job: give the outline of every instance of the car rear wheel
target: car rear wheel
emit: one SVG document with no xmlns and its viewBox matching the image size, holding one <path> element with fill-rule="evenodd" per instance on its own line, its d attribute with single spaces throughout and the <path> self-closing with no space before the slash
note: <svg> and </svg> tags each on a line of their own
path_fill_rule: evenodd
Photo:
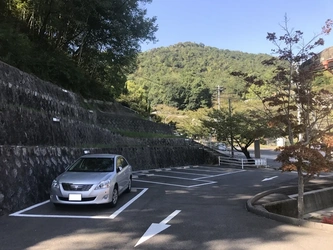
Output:
<svg viewBox="0 0 333 250">
<path fill-rule="evenodd" d="M 126 190 L 127 193 L 131 192 L 132 182 L 132 178 L 130 178 L 128 184 L 128 186 Z"/>
<path fill-rule="evenodd" d="M 117 206 L 116 205 L 118 201 L 119 192 L 118 194 L 118 188 L 116 185 L 113 190 L 112 195 L 111 204 L 110 202 L 111 207 Z"/>
</svg>

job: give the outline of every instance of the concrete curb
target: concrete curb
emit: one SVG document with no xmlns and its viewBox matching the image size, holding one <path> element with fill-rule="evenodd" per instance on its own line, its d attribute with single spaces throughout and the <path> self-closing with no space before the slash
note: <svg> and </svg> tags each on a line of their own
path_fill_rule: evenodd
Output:
<svg viewBox="0 0 333 250">
<path fill-rule="evenodd" d="M 333 233 L 333 225 L 329 224 L 308 221 L 301 219 L 294 218 L 277 214 L 272 213 L 268 211 L 261 205 L 254 205 L 257 201 L 266 196 L 270 194 L 288 190 L 291 189 L 295 189 L 295 186 L 287 186 L 281 188 L 265 191 L 256 195 L 250 199 L 246 202 L 246 207 L 248 211 L 260 216 L 266 217 L 266 218 L 278 221 L 296 226 L 300 226 L 328 231 L 332 231 Z"/>
</svg>

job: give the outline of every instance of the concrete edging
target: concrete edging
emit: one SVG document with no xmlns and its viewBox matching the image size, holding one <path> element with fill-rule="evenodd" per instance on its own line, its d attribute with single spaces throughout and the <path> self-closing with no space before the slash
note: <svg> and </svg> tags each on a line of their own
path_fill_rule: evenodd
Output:
<svg viewBox="0 0 333 250">
<path fill-rule="evenodd" d="M 255 206 L 254 203 L 258 201 L 260 199 L 270 194 L 275 193 L 278 191 L 285 190 L 293 188 L 294 190 L 295 186 L 286 186 L 288 187 L 284 187 L 276 189 L 265 191 L 258 194 L 254 196 L 246 202 L 246 208 L 248 211 L 260 216 L 261 216 L 281 222 L 289 224 L 296 226 L 301 226 L 309 228 L 332 231 L 333 233 L 333 225 L 303 220 L 303 219 L 294 218 L 277 214 L 267 211 L 263 206 L 259 205 Z"/>
</svg>

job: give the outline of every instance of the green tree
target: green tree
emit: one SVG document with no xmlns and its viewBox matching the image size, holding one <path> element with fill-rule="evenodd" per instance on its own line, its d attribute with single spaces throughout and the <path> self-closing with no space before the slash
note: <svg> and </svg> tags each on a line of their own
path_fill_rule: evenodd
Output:
<svg viewBox="0 0 333 250">
<path fill-rule="evenodd" d="M 22 0 L 8 1 L 0 0 L 0 5 L 5 7 L 0 9 L 0 19 L 6 28 L 13 33 L 5 32 L 0 33 L 0 44 L 7 40 L 7 35 L 23 34 L 21 36 L 17 35 L 18 39 L 24 47 L 23 53 L 19 53 L 20 60 L 13 56 L 14 50 L 9 46 L 9 50 L 2 49 L 1 59 L 23 69 L 28 68 L 31 73 L 82 94 L 87 97 L 91 97 L 96 92 L 106 98 L 113 99 L 121 94 L 128 76 L 135 68 L 137 55 L 140 51 L 140 43 L 144 41 L 156 41 L 155 34 L 157 28 L 155 17 L 147 18 L 145 4 L 149 4 L 152 0 L 84 0 L 80 1 L 52 0 L 43 1 L 31 0 Z M 31 43 L 30 47 L 23 40 L 25 36 Z M 34 61 L 31 66 L 26 65 L 25 61 Z M 29 60 L 30 56 L 35 60 Z"/>
<path fill-rule="evenodd" d="M 140 114 L 146 117 L 149 117 L 150 113 L 150 104 L 148 99 L 147 92 L 145 89 L 140 86 L 129 80 L 129 81 L 126 82 L 126 93 L 120 95 L 117 99 L 117 101 L 121 103 L 125 106 L 127 106 L 136 111 Z"/>
<path fill-rule="evenodd" d="M 181 134 L 194 139 L 199 139 L 204 138 L 209 136 L 209 132 L 210 132 L 208 128 L 204 126 L 202 121 L 204 117 L 206 117 L 208 112 L 207 108 L 200 108 L 192 112 L 191 110 L 187 111 L 186 112 L 180 119 L 177 119 L 176 126 L 177 131 Z"/>
<path fill-rule="evenodd" d="M 188 43 L 180 43 L 167 47 L 158 48 L 139 54 L 137 59 L 138 65 L 137 69 L 128 77 L 134 80 L 136 84 L 146 85 L 149 90 L 149 97 L 153 106 L 159 104 L 170 104 L 183 110 L 195 110 L 199 108 L 212 107 L 216 98 L 216 87 L 219 85 L 225 88 L 225 93 L 238 96 L 243 99 L 247 90 L 246 82 L 241 79 L 230 75 L 231 71 L 241 68 L 247 71 L 253 71 L 254 74 L 262 75 L 262 79 L 268 79 L 272 74 L 273 67 L 263 66 L 259 61 L 270 59 L 272 56 L 261 54 L 258 55 L 226 50 L 222 50 L 204 45 L 187 42 Z M 144 81 L 141 79 L 149 79 Z M 175 98 L 171 97 L 175 94 Z"/>
<path fill-rule="evenodd" d="M 227 141 L 229 145 L 232 145 L 234 150 L 238 151 L 243 153 L 247 159 L 251 162 L 251 158 L 252 159 L 248 150 L 248 147 L 253 144 L 255 140 L 262 139 L 276 135 L 277 130 L 276 132 L 275 128 L 268 125 L 268 121 L 263 114 L 249 110 L 241 112 L 235 112 L 231 114 L 229 110 L 225 109 L 219 110 L 215 109 L 208 114 L 208 119 L 202 120 L 203 126 L 210 130 L 212 134 L 215 134 L 218 141 Z"/>
</svg>

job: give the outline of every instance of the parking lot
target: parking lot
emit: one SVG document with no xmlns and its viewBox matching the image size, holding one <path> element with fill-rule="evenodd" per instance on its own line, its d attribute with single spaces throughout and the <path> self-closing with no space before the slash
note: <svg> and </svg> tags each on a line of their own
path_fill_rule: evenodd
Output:
<svg viewBox="0 0 333 250">
<path fill-rule="evenodd" d="M 133 211 L 137 209 L 141 210 L 147 207 L 147 200 L 150 201 L 150 196 L 154 196 L 154 192 L 161 192 L 161 190 L 171 189 L 182 194 L 181 190 L 186 190 L 191 194 L 191 190 L 217 184 L 217 178 L 222 178 L 223 176 L 239 174 L 246 170 L 230 169 L 210 166 L 185 166 L 180 167 L 161 169 L 143 170 L 133 172 L 133 186 L 131 192 L 120 196 L 116 207 L 114 208 L 104 205 L 90 205 L 68 206 L 55 207 L 48 200 L 11 214 L 10 217 L 23 218 L 29 219 L 38 218 L 48 220 L 51 224 L 60 222 L 53 219 L 67 220 L 66 219 L 76 220 L 80 223 L 84 220 L 107 220 L 111 221 L 116 219 L 125 220 Z M 154 209 L 154 213 L 146 214 L 149 216 L 159 217 L 162 213 L 164 217 L 159 224 L 156 224 L 156 218 L 148 223 L 152 222 L 151 226 L 137 232 L 140 236 L 133 247 L 137 247 L 169 227 L 168 223 L 180 214 L 182 210 L 174 207 L 171 201 L 166 213 L 157 208 Z M 160 199 L 164 199 L 162 195 L 158 195 Z M 122 212 L 127 214 L 122 216 Z M 148 203 L 153 206 L 152 202 Z"/>
<path fill-rule="evenodd" d="M 250 213 L 245 208 L 246 201 L 252 196 L 265 190 L 274 188 L 293 181 L 297 176 L 292 173 L 283 173 L 269 169 L 253 169 L 245 170 L 215 166 L 185 166 L 172 168 L 133 171 L 133 184 L 131 192 L 120 196 L 116 207 L 87 205 L 54 207 L 48 200 L 14 213 L 7 217 L 0 218 L 0 240 L 2 244 L 0 248 L 5 250 L 26 249 L 33 250 L 46 249 L 50 250 L 85 249 L 143 249 L 147 250 L 162 249 L 207 249 L 211 250 L 234 249 L 247 249 L 249 241 L 254 250 L 264 246 L 268 249 L 300 249 L 305 239 L 311 238 L 306 249 L 313 249 L 317 242 L 327 240 L 327 236 L 321 232 L 317 232 L 285 225 Z M 326 245 L 331 247 L 321 249 L 331 249 L 333 241 L 329 240 Z M 298 240 L 292 240 L 288 238 L 291 232 Z M 277 241 L 281 244 L 274 248 L 272 243 Z"/>
<path fill-rule="evenodd" d="M 201 186 L 215 184 L 214 178 L 226 175 L 233 174 L 245 171 L 246 170 L 239 170 L 233 169 L 229 171 L 225 169 L 216 167 L 194 166 L 185 166 L 183 167 L 170 168 L 162 169 L 155 169 L 151 170 L 139 171 L 135 172 L 134 181 L 138 182 L 155 184 L 171 186 L 185 188 L 191 188 Z"/>
<path fill-rule="evenodd" d="M 73 218 L 84 219 L 114 219 L 122 212 L 129 207 L 135 202 L 139 202 L 140 197 L 148 190 L 150 185 L 156 185 L 171 186 L 181 188 L 192 188 L 201 186 L 210 185 L 216 183 L 213 178 L 243 172 L 246 170 L 226 169 L 215 167 L 193 166 L 183 166 L 185 167 L 180 167 L 160 169 L 144 170 L 133 172 L 133 186 L 132 191 L 128 194 L 120 196 L 116 209 L 101 205 L 95 206 L 87 206 L 81 205 L 79 210 L 76 206 L 67 206 L 56 208 L 48 201 L 43 202 L 11 214 L 10 216 L 25 217 Z"/>
</svg>

